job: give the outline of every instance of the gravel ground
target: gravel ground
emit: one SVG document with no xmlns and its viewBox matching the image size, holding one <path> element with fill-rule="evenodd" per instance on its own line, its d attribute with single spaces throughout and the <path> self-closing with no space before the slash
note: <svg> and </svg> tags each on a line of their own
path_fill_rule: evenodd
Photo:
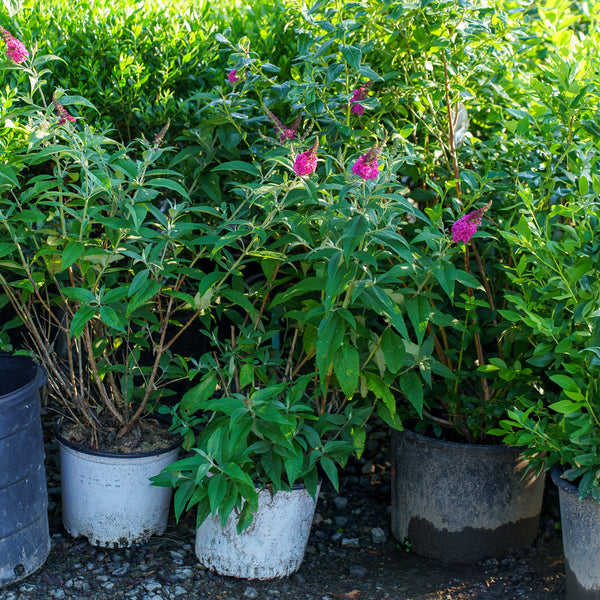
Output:
<svg viewBox="0 0 600 600">
<path fill-rule="evenodd" d="M 51 553 L 43 567 L 25 579 L 0 590 L 0 600 L 102 599 L 145 600 L 245 600 L 254 598 L 262 600 L 323 600 L 346 599 L 377 600 L 555 600 L 564 598 L 564 561 L 558 521 L 557 495 L 551 484 L 547 483 L 540 533 L 532 548 L 524 552 L 511 554 L 501 561 L 489 560 L 476 565 L 447 566 L 417 556 L 391 538 L 389 503 L 389 437 L 386 431 L 371 431 L 364 458 L 349 465 L 344 472 L 339 494 L 328 486 L 323 486 L 305 558 L 300 570 L 289 578 L 267 581 L 247 581 L 216 575 L 199 564 L 194 553 L 194 517 L 186 515 L 177 525 L 171 517 L 166 533 L 139 547 L 115 550 L 94 547 L 81 539 L 72 539 L 62 528 L 60 510 L 60 484 L 56 468 L 57 450 L 55 443 L 49 440 L 46 447 L 50 508 Z"/>
</svg>

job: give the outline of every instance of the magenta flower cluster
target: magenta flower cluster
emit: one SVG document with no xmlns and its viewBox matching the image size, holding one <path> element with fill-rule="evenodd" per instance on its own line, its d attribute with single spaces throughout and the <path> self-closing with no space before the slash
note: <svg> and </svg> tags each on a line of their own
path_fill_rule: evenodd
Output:
<svg viewBox="0 0 600 600">
<path fill-rule="evenodd" d="M 300 126 L 302 121 L 302 114 L 300 113 L 294 120 L 289 128 L 283 125 L 280 119 L 278 119 L 276 115 L 269 110 L 265 108 L 265 112 L 273 124 L 276 132 L 279 136 L 280 142 L 283 143 L 286 141 L 293 141 Z"/>
<path fill-rule="evenodd" d="M 362 155 L 357 159 L 352 167 L 352 173 L 366 180 L 376 179 L 379 173 L 379 167 L 377 159 L 378 153 L 378 146 L 376 145 L 366 153 Z"/>
<path fill-rule="evenodd" d="M 24 44 L 19 40 L 11 35 L 8 31 L 1 27 L 0 28 L 0 34 L 3 38 L 6 45 L 6 55 L 18 64 L 22 62 L 28 58 L 29 53 Z"/>
<path fill-rule="evenodd" d="M 349 103 L 351 107 L 351 112 L 359 116 L 363 114 L 365 109 L 361 102 L 367 98 L 368 98 L 370 88 L 372 84 L 372 81 L 369 81 L 353 91 L 353 94 L 351 98 Z"/>
<path fill-rule="evenodd" d="M 229 71 L 227 75 L 227 79 L 229 83 L 233 84 L 240 80 L 240 77 L 237 76 L 237 69 L 233 69 Z"/>
<path fill-rule="evenodd" d="M 316 138 L 315 142 L 310 149 L 298 155 L 293 164 L 293 168 L 297 176 L 309 175 L 316 170 L 317 160 L 316 152 L 318 148 L 318 138 Z"/>
<path fill-rule="evenodd" d="M 71 122 L 75 122 L 76 118 L 69 114 L 68 112 L 57 99 L 54 93 L 52 99 L 54 105 L 55 111 L 59 117 L 58 124 L 61 125 L 68 121 Z"/>
<path fill-rule="evenodd" d="M 483 207 L 463 216 L 452 225 L 451 229 L 452 237 L 454 242 L 461 242 L 468 243 L 473 235 L 476 233 L 478 227 L 481 223 L 482 218 L 485 213 L 491 206 L 491 201 Z"/>
</svg>

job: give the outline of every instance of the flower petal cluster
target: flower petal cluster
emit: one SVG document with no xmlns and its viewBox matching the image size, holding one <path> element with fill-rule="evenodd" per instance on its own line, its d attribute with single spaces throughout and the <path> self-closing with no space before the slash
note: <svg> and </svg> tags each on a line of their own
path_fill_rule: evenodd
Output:
<svg viewBox="0 0 600 600">
<path fill-rule="evenodd" d="M 3 38 L 6 45 L 6 52 L 8 57 L 18 64 L 22 62 L 28 58 L 29 53 L 25 46 L 21 41 L 14 37 L 6 30 L 0 26 L 0 34 Z"/>
<path fill-rule="evenodd" d="M 233 69 L 229 71 L 227 75 L 227 79 L 229 83 L 233 84 L 240 80 L 240 77 L 237 76 L 237 69 Z"/>
<path fill-rule="evenodd" d="M 283 125 L 280 119 L 278 119 L 276 115 L 266 108 L 265 107 L 265 112 L 273 124 L 276 132 L 279 136 L 280 142 L 283 143 L 286 141 L 293 141 L 300 126 L 302 121 L 302 113 L 298 114 L 289 128 Z"/>
<path fill-rule="evenodd" d="M 77 117 L 71 116 L 68 112 L 57 99 L 54 93 L 52 99 L 55 109 L 55 111 L 59 117 L 58 124 L 61 125 L 68 121 L 71 122 L 75 122 Z"/>
<path fill-rule="evenodd" d="M 461 242 L 468 243 L 477 230 L 478 227 L 481 223 L 482 217 L 491 205 L 491 201 L 488 204 L 481 208 L 465 215 L 460 218 L 452 225 L 451 229 L 452 237 L 454 242 Z"/>
<path fill-rule="evenodd" d="M 298 155 L 293 165 L 293 168 L 297 176 L 309 175 L 316 170 L 317 160 L 316 152 L 318 148 L 318 138 L 316 138 L 315 142 L 310 149 Z"/>
<path fill-rule="evenodd" d="M 370 81 L 360 86 L 359 88 L 355 89 L 349 103 L 351 107 L 351 113 L 361 116 L 364 112 L 364 106 L 360 102 L 368 97 L 369 91 L 373 83 L 371 79 Z"/>
<path fill-rule="evenodd" d="M 376 179 L 379 173 L 379 167 L 377 159 L 378 151 L 378 146 L 376 145 L 366 153 L 360 156 L 355 162 L 352 167 L 352 173 L 359 176 L 365 180 Z"/>
</svg>

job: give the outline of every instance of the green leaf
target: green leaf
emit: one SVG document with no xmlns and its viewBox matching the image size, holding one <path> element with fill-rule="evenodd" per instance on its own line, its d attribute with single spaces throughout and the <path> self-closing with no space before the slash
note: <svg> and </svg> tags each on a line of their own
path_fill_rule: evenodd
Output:
<svg viewBox="0 0 600 600">
<path fill-rule="evenodd" d="M 387 369 L 392 373 L 397 373 L 402 367 L 404 363 L 406 354 L 406 350 L 401 338 L 388 327 L 383 333 L 381 337 L 380 344 Z"/>
<path fill-rule="evenodd" d="M 581 408 L 581 403 L 577 403 L 566 400 L 562 400 L 557 402 L 550 404 L 550 408 L 555 411 L 562 414 L 570 414 L 577 411 Z"/>
<path fill-rule="evenodd" d="M 101 319 L 105 325 L 114 330 L 124 333 L 126 332 L 126 328 L 121 321 L 118 314 L 112 307 L 108 306 L 101 306 L 99 310 L 99 314 Z"/>
<path fill-rule="evenodd" d="M 162 178 L 157 178 L 146 181 L 146 185 L 147 185 L 153 188 L 165 188 L 178 193 L 185 198 L 189 198 L 188 192 L 181 184 L 176 181 L 170 179 Z"/>
<path fill-rule="evenodd" d="M 83 288 L 67 287 L 63 289 L 63 293 L 67 298 L 71 298 L 79 301 L 85 303 L 89 303 L 95 301 L 96 297 L 91 291 Z"/>
<path fill-rule="evenodd" d="M 339 490 L 338 473 L 337 468 L 333 460 L 326 456 L 322 456 L 320 460 L 321 467 L 331 482 L 335 490 Z"/>
<path fill-rule="evenodd" d="M 84 245 L 77 241 L 69 241 L 66 245 L 63 251 L 61 259 L 61 271 L 64 271 L 79 259 L 83 253 L 85 249 Z"/>
<path fill-rule="evenodd" d="M 194 413 L 202 408 L 202 405 L 215 393 L 218 379 L 216 372 L 211 372 L 200 381 L 201 382 L 184 393 L 179 406 L 181 410 L 189 414 Z"/>
<path fill-rule="evenodd" d="M 252 363 L 244 363 L 240 370 L 240 387 L 243 388 L 250 384 L 254 382 L 254 369 Z"/>
<path fill-rule="evenodd" d="M 572 378 L 566 375 L 560 374 L 550 375 L 549 377 L 553 382 L 557 384 L 562 388 L 567 391 L 574 392 L 581 392 L 580 388 Z"/>
<path fill-rule="evenodd" d="M 210 479 L 208 486 L 208 496 L 210 504 L 210 509 L 212 514 L 215 515 L 227 491 L 227 482 L 224 476 L 220 473 L 215 473 Z"/>
<path fill-rule="evenodd" d="M 362 55 L 362 53 L 360 49 L 354 46 L 343 45 L 342 48 L 342 54 L 348 65 L 354 68 L 354 69 L 358 69 L 360 66 Z"/>
<path fill-rule="evenodd" d="M 400 389 L 417 412 L 422 419 L 423 399 L 423 389 L 421 380 L 417 374 L 412 372 L 404 375 L 399 378 Z"/>
<path fill-rule="evenodd" d="M 421 296 L 412 296 L 407 303 L 407 312 L 414 329 L 417 336 L 417 344 L 421 344 L 426 333 L 431 311 L 431 307 L 427 299 Z"/>
<path fill-rule="evenodd" d="M 82 306 L 75 314 L 71 322 L 69 333 L 70 337 L 78 338 L 81 334 L 87 323 L 95 316 L 96 312 L 95 308 L 88 306 Z"/>
<path fill-rule="evenodd" d="M 360 367 L 359 356 L 357 349 L 344 342 L 335 355 L 333 362 L 333 369 L 343 392 L 348 398 L 352 398 L 357 387 Z"/>
<path fill-rule="evenodd" d="M 251 163 L 243 161 L 239 161 L 229 161 L 216 166 L 211 171 L 242 171 L 247 173 L 253 176 L 260 176 L 260 171 Z"/>
</svg>

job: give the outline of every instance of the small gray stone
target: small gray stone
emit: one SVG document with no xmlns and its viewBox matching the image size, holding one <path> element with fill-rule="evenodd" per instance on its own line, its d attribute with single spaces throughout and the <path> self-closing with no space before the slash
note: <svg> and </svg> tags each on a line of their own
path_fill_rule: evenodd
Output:
<svg viewBox="0 0 600 600">
<path fill-rule="evenodd" d="M 184 567 L 178 567 L 173 574 L 173 578 L 180 580 L 190 580 L 193 576 L 193 572 L 192 567 L 186 566 Z"/>
<path fill-rule="evenodd" d="M 341 541 L 343 537 L 343 533 L 341 532 L 336 532 L 330 536 L 332 537 L 330 538 L 333 543 L 337 543 Z"/>
<path fill-rule="evenodd" d="M 380 527 L 373 527 L 371 530 L 371 536 L 373 543 L 377 544 L 381 544 L 385 542 L 387 538 L 385 531 Z"/>
<path fill-rule="evenodd" d="M 348 499 L 340 496 L 336 496 L 333 501 L 336 506 L 338 510 L 343 510 L 347 507 L 348 503 Z"/>
<path fill-rule="evenodd" d="M 122 576 L 126 575 L 129 569 L 129 567 L 124 565 L 124 566 L 119 567 L 112 572 L 114 576 Z"/>
<path fill-rule="evenodd" d="M 364 577 L 367 573 L 367 568 L 361 565 L 351 565 L 349 568 L 349 573 L 351 576 L 358 577 Z"/>
<path fill-rule="evenodd" d="M 303 575 L 299 573 L 294 573 L 290 579 L 290 580 L 294 585 L 298 585 L 300 586 L 305 584 L 306 583 L 306 579 Z"/>
<path fill-rule="evenodd" d="M 344 516 L 337 516 L 334 518 L 335 526 L 338 527 L 344 527 L 348 521 L 348 518 Z"/>
<path fill-rule="evenodd" d="M 63 589 L 59 588 L 51 591 L 51 596 L 57 600 L 61 600 L 66 597 L 65 591 Z"/>
<path fill-rule="evenodd" d="M 347 548 L 357 548 L 360 546 L 359 539 L 357 538 L 342 538 L 341 542 L 341 546 Z"/>
<path fill-rule="evenodd" d="M 258 592 L 254 587 L 250 586 L 248 586 L 245 590 L 243 594 L 244 598 L 254 599 L 258 598 Z"/>
<path fill-rule="evenodd" d="M 114 588 L 115 584 L 111 581 L 108 581 L 102 584 L 102 588 L 107 590 L 111 590 Z"/>
<path fill-rule="evenodd" d="M 150 593 L 154 593 L 158 592 L 162 590 L 162 586 L 158 581 L 151 579 L 149 579 L 143 582 L 142 581 L 142 585 L 146 591 Z"/>
<path fill-rule="evenodd" d="M 188 594 L 188 591 L 183 587 L 179 585 L 177 585 L 172 592 L 173 597 L 174 596 L 179 596 Z"/>
</svg>

